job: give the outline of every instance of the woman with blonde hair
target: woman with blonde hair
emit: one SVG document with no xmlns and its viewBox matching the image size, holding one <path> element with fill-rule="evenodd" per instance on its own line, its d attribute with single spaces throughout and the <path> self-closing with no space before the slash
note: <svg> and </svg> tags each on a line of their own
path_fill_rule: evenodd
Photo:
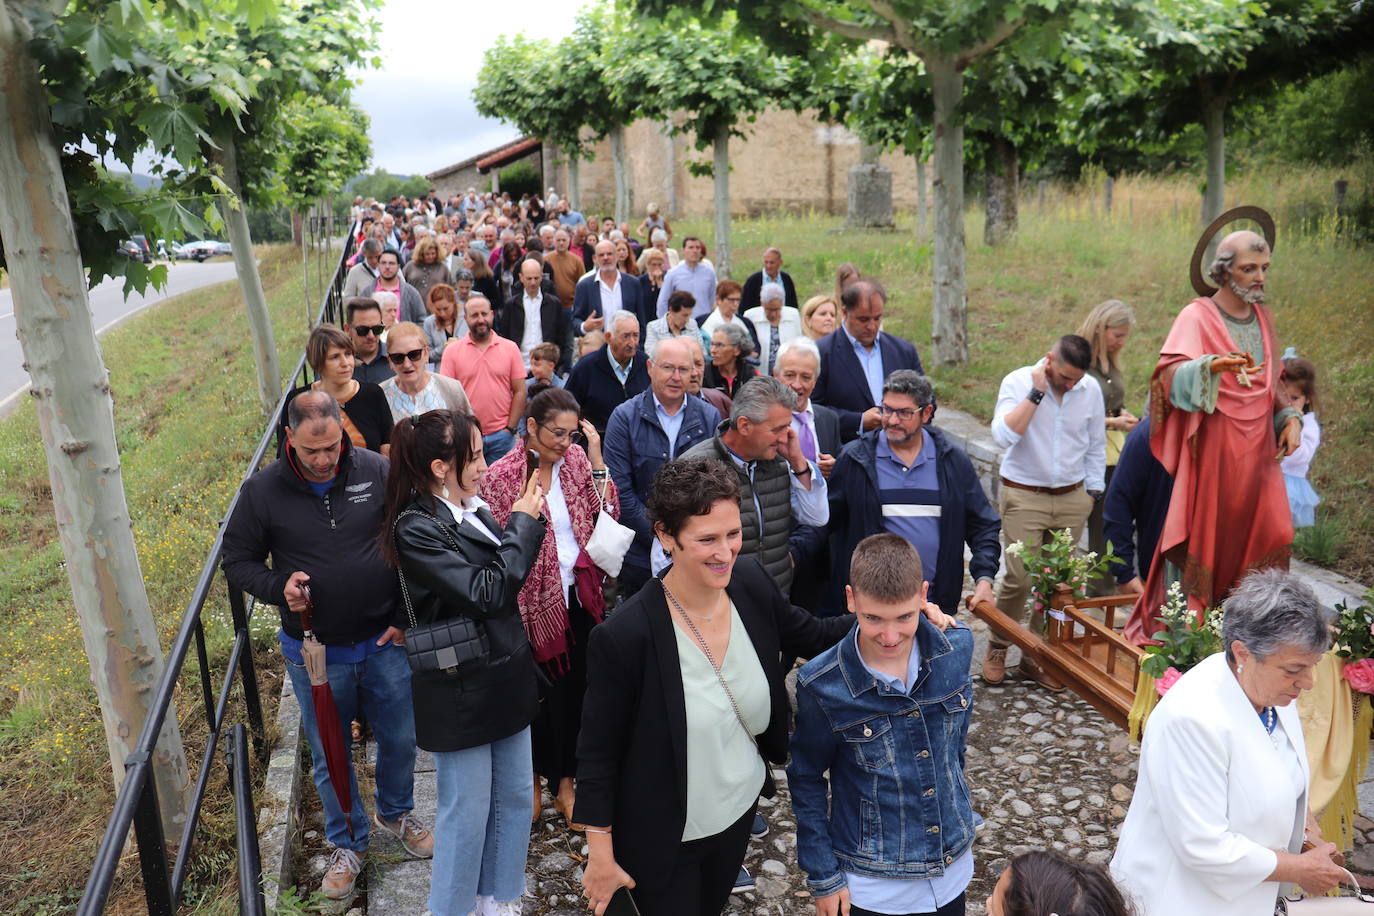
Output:
<svg viewBox="0 0 1374 916">
<path fill-rule="evenodd" d="M 837 327 L 838 313 L 837 299 L 828 295 L 822 294 L 809 299 L 802 305 L 801 316 L 803 333 L 812 340 L 818 340 L 832 332 Z"/>
<path fill-rule="evenodd" d="M 1125 343 L 1136 322 L 1133 310 L 1120 300 L 1110 299 L 1100 303 L 1091 310 L 1076 332 L 1090 343 L 1092 355 L 1087 373 L 1097 381 L 1103 396 L 1106 412 L 1106 484 L 1110 483 L 1128 433 L 1140 420 L 1125 408 L 1124 374 L 1118 362 Z M 1089 549 L 1101 554 L 1107 545 L 1104 530 L 1104 500 L 1096 500 L 1088 521 Z M 1105 574 L 1094 583 L 1093 591 L 1099 594 L 1108 594 L 1116 591 L 1109 576 Z"/>
<path fill-rule="evenodd" d="M 413 255 L 404 268 L 403 273 L 405 280 L 417 289 L 422 299 L 426 299 L 429 289 L 433 286 L 441 283 L 452 285 L 453 279 L 441 253 L 437 239 L 432 235 L 424 235 L 416 243 Z"/>
</svg>

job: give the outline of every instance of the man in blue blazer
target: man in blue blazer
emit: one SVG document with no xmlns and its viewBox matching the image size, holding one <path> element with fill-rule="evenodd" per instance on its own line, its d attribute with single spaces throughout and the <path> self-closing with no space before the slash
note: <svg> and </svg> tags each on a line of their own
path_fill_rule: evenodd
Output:
<svg viewBox="0 0 1374 916">
<path fill-rule="evenodd" d="M 596 270 L 578 281 L 575 288 L 572 315 L 573 332 L 580 336 L 595 330 L 605 330 L 605 318 L 619 309 L 636 314 L 640 324 L 640 340 L 644 340 L 647 334 L 647 323 L 655 317 L 646 313 L 654 305 L 644 303 L 642 287 L 637 279 L 619 271 L 616 265 L 616 250 L 613 242 L 602 240 L 595 247 Z"/>
<path fill-rule="evenodd" d="M 887 297 L 883 287 L 876 280 L 862 279 L 846 285 L 842 298 L 842 323 L 835 331 L 818 341 L 821 358 L 820 376 L 812 396 L 815 402 L 831 408 L 839 416 L 841 439 L 845 442 L 855 439 L 863 432 L 879 428 L 882 422 L 878 411 L 884 380 L 896 369 L 909 369 L 924 374 L 915 345 L 880 330 Z"/>
</svg>

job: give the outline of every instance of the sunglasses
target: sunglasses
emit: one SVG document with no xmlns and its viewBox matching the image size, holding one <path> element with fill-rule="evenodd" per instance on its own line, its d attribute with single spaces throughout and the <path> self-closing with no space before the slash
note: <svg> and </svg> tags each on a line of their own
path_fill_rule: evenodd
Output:
<svg viewBox="0 0 1374 916">
<path fill-rule="evenodd" d="M 424 349 L 420 348 L 403 353 L 388 353 L 388 360 L 395 366 L 400 366 L 407 360 L 417 364 L 421 362 L 424 355 Z"/>
<path fill-rule="evenodd" d="M 361 337 L 365 337 L 371 334 L 379 336 L 385 331 L 385 325 L 366 326 L 356 325 L 352 328 L 356 334 Z"/>
</svg>

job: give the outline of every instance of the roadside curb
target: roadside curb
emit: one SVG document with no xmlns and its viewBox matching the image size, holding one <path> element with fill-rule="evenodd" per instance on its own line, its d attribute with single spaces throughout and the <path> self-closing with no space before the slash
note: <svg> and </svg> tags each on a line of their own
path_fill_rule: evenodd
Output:
<svg viewBox="0 0 1374 916">
<path fill-rule="evenodd" d="M 291 866 L 293 838 L 297 827 L 297 815 L 301 785 L 301 733 L 300 708 L 295 700 L 290 677 L 284 677 L 276 720 L 278 740 L 271 751 L 258 816 L 265 910 L 269 913 L 276 912 L 279 895 L 292 884 Z"/>
</svg>

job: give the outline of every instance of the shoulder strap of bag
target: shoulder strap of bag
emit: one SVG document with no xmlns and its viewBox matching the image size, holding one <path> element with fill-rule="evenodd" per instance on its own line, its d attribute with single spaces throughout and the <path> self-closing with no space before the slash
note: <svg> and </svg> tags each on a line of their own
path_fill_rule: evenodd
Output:
<svg viewBox="0 0 1374 916">
<path fill-rule="evenodd" d="M 400 520 L 408 515 L 415 515 L 429 520 L 442 530 L 451 547 L 458 552 L 460 548 L 452 534 L 443 523 L 434 516 L 421 510 L 413 508 L 408 508 L 399 514 L 393 524 L 392 539 L 396 542 L 398 525 Z M 411 628 L 418 628 L 418 622 L 414 612 L 406 580 L 399 561 L 399 550 L 397 549 L 398 564 L 397 569 L 403 600 L 408 620 Z"/>
<path fill-rule="evenodd" d="M 756 736 L 751 732 L 746 724 L 736 700 L 713 655 L 704 639 L 676 598 L 665 586 L 664 592 L 686 625 L 688 630 L 708 661 L 716 677 L 730 704 L 738 723 L 757 749 L 758 744 Z"/>
</svg>

